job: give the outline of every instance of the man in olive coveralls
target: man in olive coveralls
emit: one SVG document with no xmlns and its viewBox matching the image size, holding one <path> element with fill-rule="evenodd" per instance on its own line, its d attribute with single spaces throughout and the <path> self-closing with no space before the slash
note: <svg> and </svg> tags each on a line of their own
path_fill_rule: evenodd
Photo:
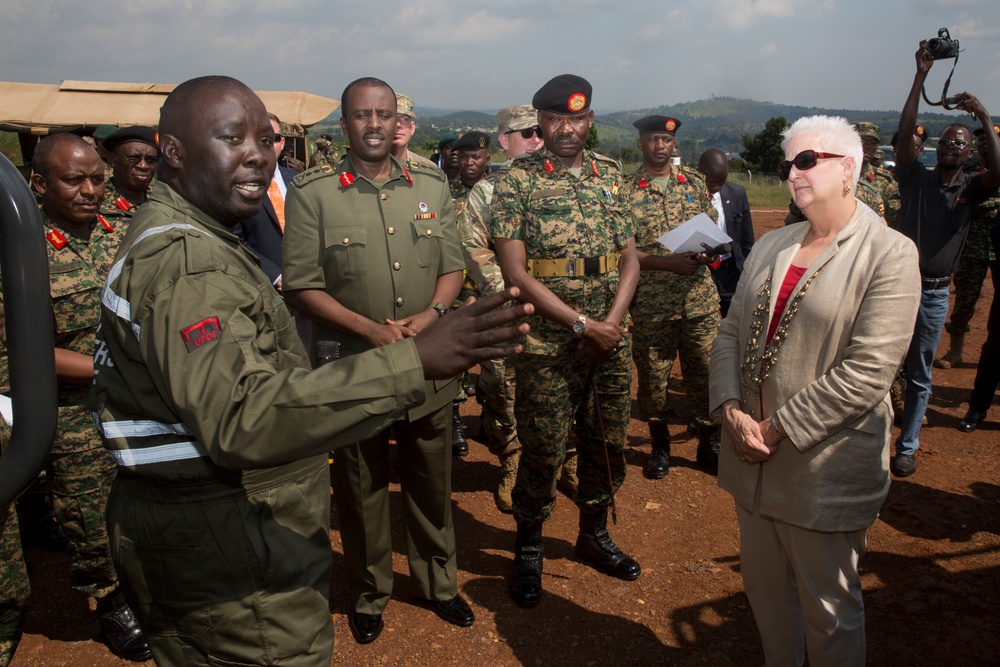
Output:
<svg viewBox="0 0 1000 667">
<path fill-rule="evenodd" d="M 643 165 L 629 181 L 629 200 L 637 225 L 636 245 L 642 271 L 630 311 L 633 322 L 633 355 L 638 373 L 638 399 L 641 419 L 648 422 L 653 450 L 644 471 L 655 480 L 669 473 L 670 439 L 667 420 L 668 398 L 667 385 L 675 357 L 679 351 L 689 408 L 698 430 L 699 442 L 696 457 L 697 463 L 714 474 L 717 470 L 720 426 L 709 414 L 708 376 L 711 347 L 721 323 L 719 295 L 706 264 L 718 258 L 701 253 L 673 254 L 656 239 L 702 212 L 717 220 L 718 215 L 711 203 L 704 177 L 694 169 L 670 164 L 670 155 L 676 144 L 675 135 L 681 124 L 677 119 L 661 116 L 648 116 L 633 123 L 640 133 L 637 145 L 643 156 Z"/>
<path fill-rule="evenodd" d="M 366 78 L 350 83 L 343 93 L 341 126 L 353 149 L 335 170 L 329 167 L 308 170 L 294 179 L 288 193 L 283 254 L 283 286 L 297 308 L 314 322 L 313 341 L 338 340 L 342 358 L 416 335 L 445 313 L 460 291 L 464 262 L 448 185 L 440 169 L 414 161 L 403 164 L 390 154 L 396 121 L 396 97 L 389 85 L 377 79 Z M 398 449 L 408 561 L 418 595 L 429 602 L 443 619 L 460 626 L 472 625 L 475 617 L 457 590 L 457 563 L 451 500 L 452 401 L 458 389 L 456 380 L 427 383 L 425 403 L 412 408 L 391 426 Z M 360 644 L 376 640 L 384 626 L 381 615 L 392 594 L 392 551 L 389 506 L 389 432 L 387 428 L 334 454 L 332 474 L 353 609 L 348 615 L 352 632 Z"/>
<path fill-rule="evenodd" d="M 625 477 L 624 440 L 630 414 L 631 350 L 624 320 L 638 279 L 639 267 L 633 238 L 635 231 L 618 162 L 584 149 L 593 120 L 590 83 L 575 75 L 560 75 L 546 83 L 532 98 L 546 147 L 534 153 L 517 157 L 496 184 L 491 209 L 490 231 L 505 280 L 521 289 L 523 300 L 535 306 L 538 315 L 531 320 L 533 335 L 526 340 L 525 353 L 514 361 L 518 385 L 514 408 L 523 450 L 513 493 L 513 512 L 518 525 L 510 593 L 517 604 L 529 607 L 538 603 L 541 592 L 542 554 L 541 529 L 555 505 L 557 475 L 574 421 L 579 436 L 577 505 L 580 509 L 580 534 L 575 548 L 578 556 L 609 575 L 632 581 L 640 575 L 640 565 L 618 549 L 606 531 L 608 507 Z"/>
<path fill-rule="evenodd" d="M 89 401 L 119 469 L 107 508 L 115 565 L 159 666 L 228 665 L 330 666 L 334 628 L 328 606 L 330 568 L 328 451 L 375 434 L 425 399 L 425 379 L 448 378 L 480 360 L 518 351 L 509 342 L 519 329 L 488 327 L 506 324 L 519 314 L 489 310 L 515 295 L 511 292 L 476 303 L 428 326 L 426 335 L 311 369 L 291 315 L 250 251 L 243 248 L 231 227 L 258 211 L 275 168 L 274 133 L 263 103 L 249 88 L 229 77 L 202 77 L 179 85 L 165 100 L 160 119 L 161 164 L 152 196 L 133 219 L 104 289 L 101 326 L 94 358 L 96 377 Z"/>
</svg>

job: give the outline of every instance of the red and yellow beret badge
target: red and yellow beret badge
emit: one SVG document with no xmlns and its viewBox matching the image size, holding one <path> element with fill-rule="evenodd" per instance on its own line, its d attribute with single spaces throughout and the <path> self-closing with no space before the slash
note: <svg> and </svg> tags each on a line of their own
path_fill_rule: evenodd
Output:
<svg viewBox="0 0 1000 667">
<path fill-rule="evenodd" d="M 587 103 L 586 96 L 582 93 L 573 93 L 567 100 L 567 107 L 571 112 L 575 113 L 584 109 Z"/>
<path fill-rule="evenodd" d="M 677 125 L 675 119 L 668 119 L 665 123 L 665 131 L 673 133 L 676 129 Z"/>
</svg>

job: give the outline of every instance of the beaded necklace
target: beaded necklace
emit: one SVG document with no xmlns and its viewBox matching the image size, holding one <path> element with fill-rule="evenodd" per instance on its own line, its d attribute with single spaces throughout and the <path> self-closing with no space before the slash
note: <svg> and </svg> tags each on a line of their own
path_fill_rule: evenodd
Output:
<svg viewBox="0 0 1000 667">
<path fill-rule="evenodd" d="M 761 386 L 777 362 L 780 348 L 787 336 L 789 325 L 798 311 L 800 301 L 804 298 L 812 282 L 822 272 L 823 265 L 808 278 L 802 287 L 786 305 L 770 343 L 766 345 L 762 353 L 758 354 L 770 303 L 771 284 L 774 272 L 773 266 L 767 278 L 757 292 L 757 301 L 753 311 L 748 343 L 740 369 L 743 405 L 750 405 L 751 394 L 759 402 Z"/>
</svg>

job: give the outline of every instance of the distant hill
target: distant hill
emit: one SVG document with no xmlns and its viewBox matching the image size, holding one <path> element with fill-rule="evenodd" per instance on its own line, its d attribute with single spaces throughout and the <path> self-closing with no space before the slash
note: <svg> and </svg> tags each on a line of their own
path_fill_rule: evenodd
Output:
<svg viewBox="0 0 1000 667">
<path fill-rule="evenodd" d="M 718 148 L 728 153 L 737 153 L 743 149 L 742 135 L 758 133 L 769 119 L 782 115 L 790 124 L 802 116 L 818 114 L 842 116 L 853 122 L 864 120 L 876 123 L 882 130 L 882 141 L 887 144 L 898 124 L 899 111 L 835 109 L 786 105 L 732 97 L 712 97 L 708 99 L 644 109 L 599 114 L 595 118 L 600 142 L 597 151 L 619 158 L 622 148 L 634 148 L 637 135 L 632 122 L 646 115 L 664 115 L 677 118 L 682 124 L 677 137 L 684 161 L 693 161 L 707 148 Z M 418 108 L 417 129 L 410 146 L 419 148 L 430 145 L 449 132 L 483 131 L 496 135 L 495 114 L 485 111 L 448 111 Z M 923 113 L 918 118 L 918 123 L 924 125 L 932 137 L 938 135 L 947 124 L 969 120 L 952 114 Z M 339 131 L 339 110 L 310 130 L 310 134 L 328 131 L 338 140 L 345 140 Z"/>
</svg>

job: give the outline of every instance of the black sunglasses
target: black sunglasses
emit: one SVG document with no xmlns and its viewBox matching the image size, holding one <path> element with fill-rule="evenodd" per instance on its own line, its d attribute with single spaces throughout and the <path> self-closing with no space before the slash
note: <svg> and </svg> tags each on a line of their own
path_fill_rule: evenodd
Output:
<svg viewBox="0 0 1000 667">
<path fill-rule="evenodd" d="M 505 133 L 506 134 L 520 133 L 520 136 L 524 139 L 529 139 L 537 135 L 540 139 L 542 136 L 541 128 L 536 126 L 537 127 L 519 130 L 511 130 Z"/>
<path fill-rule="evenodd" d="M 816 166 L 819 159 L 826 158 L 841 158 L 845 155 L 813 151 L 815 150 L 805 150 L 796 155 L 792 160 L 785 160 L 778 164 L 777 173 L 781 181 L 787 180 L 793 166 L 802 171 L 808 170 Z"/>
<path fill-rule="evenodd" d="M 144 162 L 154 167 L 156 166 L 158 156 L 136 155 L 125 155 L 125 160 L 131 165 L 138 165 L 140 162 Z"/>
<path fill-rule="evenodd" d="M 953 146 L 962 149 L 969 145 L 969 141 L 950 139 L 940 139 L 937 144 L 944 147 L 951 147 Z"/>
<path fill-rule="evenodd" d="M 284 139 L 283 135 L 279 134 L 275 134 L 274 139 L 274 143 L 279 143 L 283 141 Z"/>
</svg>

